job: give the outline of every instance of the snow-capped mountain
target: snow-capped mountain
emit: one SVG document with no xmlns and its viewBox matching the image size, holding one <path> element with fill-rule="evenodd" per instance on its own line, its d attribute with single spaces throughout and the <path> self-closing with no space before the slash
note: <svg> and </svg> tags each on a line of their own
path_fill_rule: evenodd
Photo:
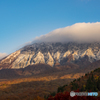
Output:
<svg viewBox="0 0 100 100">
<path fill-rule="evenodd" d="M 71 42 L 67 43 L 62 43 L 58 42 L 56 43 L 36 43 L 29 45 L 28 45 L 17 51 L 4 58 L 1 60 L 0 61 L 0 69 L 11 68 L 11 69 L 15 69 L 24 68 L 30 65 L 42 63 L 43 64 L 47 64 L 51 66 L 52 67 L 62 65 L 64 65 L 68 63 L 72 63 L 79 64 L 81 65 L 81 61 L 82 63 L 86 63 L 85 62 L 87 59 L 89 63 L 96 62 L 94 61 L 100 60 L 100 43 L 94 42 L 96 43 L 75 43 Z M 85 58 L 87 57 L 88 59 Z M 84 62 L 82 62 L 83 60 Z"/>
</svg>

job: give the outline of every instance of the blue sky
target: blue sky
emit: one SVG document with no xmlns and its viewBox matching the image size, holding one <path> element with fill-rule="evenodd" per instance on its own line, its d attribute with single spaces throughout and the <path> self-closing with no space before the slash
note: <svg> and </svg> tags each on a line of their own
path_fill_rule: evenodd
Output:
<svg viewBox="0 0 100 100">
<path fill-rule="evenodd" d="M 61 28 L 72 25 L 76 23 L 86 22 L 84 23 L 91 22 L 89 23 L 96 22 L 100 22 L 100 0 L 0 0 L 0 55 L 1 53 L 5 53 L 9 54 L 15 51 L 20 47 L 27 42 L 32 41 L 35 37 L 43 35 L 48 33 L 58 28 Z"/>
</svg>

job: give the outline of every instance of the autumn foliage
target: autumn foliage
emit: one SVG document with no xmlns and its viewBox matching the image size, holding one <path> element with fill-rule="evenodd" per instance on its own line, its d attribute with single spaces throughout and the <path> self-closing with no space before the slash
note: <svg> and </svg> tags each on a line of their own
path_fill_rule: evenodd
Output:
<svg viewBox="0 0 100 100">
<path fill-rule="evenodd" d="M 48 100 L 100 100 L 100 97 L 86 96 L 77 96 L 71 97 L 69 92 L 65 91 L 67 92 L 62 93 L 58 93 L 54 96 L 49 96 Z M 76 92 L 79 92 L 79 90 L 76 90 Z"/>
</svg>

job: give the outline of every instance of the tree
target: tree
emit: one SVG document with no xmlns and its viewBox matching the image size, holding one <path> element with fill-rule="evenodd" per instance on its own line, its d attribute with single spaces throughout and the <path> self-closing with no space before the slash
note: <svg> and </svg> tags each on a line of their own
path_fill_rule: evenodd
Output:
<svg viewBox="0 0 100 100">
<path fill-rule="evenodd" d="M 79 88 L 78 84 L 76 83 L 72 83 L 72 85 L 71 90 L 75 90 Z"/>
</svg>

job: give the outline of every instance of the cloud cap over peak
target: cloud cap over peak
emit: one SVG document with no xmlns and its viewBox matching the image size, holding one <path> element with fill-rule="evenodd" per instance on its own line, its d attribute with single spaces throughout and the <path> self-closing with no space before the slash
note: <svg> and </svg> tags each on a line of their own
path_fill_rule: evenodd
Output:
<svg viewBox="0 0 100 100">
<path fill-rule="evenodd" d="M 43 35 L 39 37 L 36 37 L 33 42 L 100 42 L 100 22 L 92 23 L 88 22 L 90 23 L 86 23 L 84 22 L 82 23 L 77 23 L 70 26 L 69 26 L 62 28 L 57 29 L 47 34 Z"/>
</svg>

